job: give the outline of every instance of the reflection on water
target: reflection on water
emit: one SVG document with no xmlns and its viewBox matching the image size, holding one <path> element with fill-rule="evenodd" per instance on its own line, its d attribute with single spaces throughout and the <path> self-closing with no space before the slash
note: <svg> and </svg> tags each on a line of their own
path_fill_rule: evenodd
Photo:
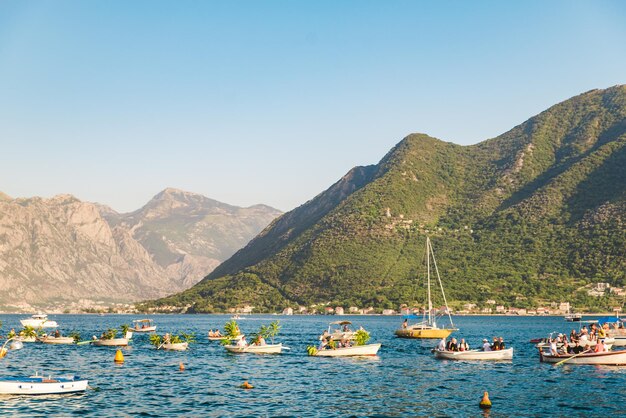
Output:
<svg viewBox="0 0 626 418">
<path fill-rule="evenodd" d="M 626 368 L 599 366 L 550 365 L 539 363 L 537 351 L 528 340 L 555 330 L 568 331 L 571 325 L 559 318 L 491 317 L 460 317 L 455 319 L 461 330 L 455 334 L 477 348 L 483 338 L 501 336 L 516 350 L 513 362 L 456 362 L 435 360 L 430 351 L 436 341 L 396 339 L 392 333 L 401 321 L 398 317 L 347 317 L 371 331 L 372 341 L 383 343 L 379 356 L 371 358 L 311 358 L 306 355 L 306 345 L 317 343 L 317 337 L 334 317 L 278 317 L 274 316 L 250 317 L 240 322 L 240 327 L 247 335 L 275 319 L 280 319 L 283 327 L 277 340 L 292 348 L 281 355 L 256 356 L 227 354 L 218 341 L 208 342 L 206 332 L 211 328 L 222 327 L 230 316 L 206 315 L 153 315 L 160 332 L 196 331 L 198 342 L 187 352 L 156 351 L 148 343 L 148 335 L 135 334 L 132 346 L 124 349 L 125 364 L 117 366 L 113 361 L 115 348 L 83 346 L 55 346 L 32 343 L 17 351 L 11 351 L 0 363 L 2 375 L 76 374 L 89 379 L 91 389 L 84 394 L 28 397 L 18 396 L 0 396 L 0 415 L 48 415 L 52 416 L 95 415 L 106 417 L 129 416 L 277 416 L 328 416 L 339 415 L 362 416 L 483 416 L 487 417 L 561 415 L 620 415 L 622 410 L 619 402 L 594 402 L 611 394 L 621 393 L 626 380 Z M 108 328 L 130 322 L 138 316 L 55 315 L 63 331 L 79 330 L 85 339 Z M 477 406 L 484 391 L 489 391 L 494 409 L 482 412 Z M 1 315 L 5 330 L 18 327 L 21 316 Z M 246 379 L 256 387 L 250 391 L 238 387 Z M 183 372 L 178 369 L 181 362 L 186 366 Z"/>
</svg>

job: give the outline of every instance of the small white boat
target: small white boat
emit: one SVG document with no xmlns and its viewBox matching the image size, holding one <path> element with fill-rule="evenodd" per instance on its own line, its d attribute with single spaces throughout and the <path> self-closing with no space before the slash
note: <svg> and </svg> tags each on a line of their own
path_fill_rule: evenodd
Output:
<svg viewBox="0 0 626 418">
<path fill-rule="evenodd" d="M 180 343 L 171 343 L 163 344 L 161 347 L 162 349 L 170 351 L 184 351 L 188 349 L 188 344 L 187 342 L 184 342 Z"/>
<path fill-rule="evenodd" d="M 513 348 L 510 348 L 502 350 L 484 351 L 480 350 L 456 351 L 434 350 L 435 358 L 450 360 L 478 360 L 489 361 L 508 360 L 512 360 L 513 356 Z"/>
<path fill-rule="evenodd" d="M 340 348 L 332 349 L 317 350 L 313 356 L 328 357 L 335 357 L 358 356 L 376 356 L 382 344 L 378 343 L 376 344 L 371 344 L 349 347 Z"/>
<path fill-rule="evenodd" d="M 225 336 L 209 336 L 208 339 L 210 341 L 220 341 L 227 337 Z"/>
<path fill-rule="evenodd" d="M 124 338 L 102 339 L 94 339 L 91 343 L 95 346 L 127 346 L 131 338 L 133 333 L 131 331 L 127 331 Z"/>
<path fill-rule="evenodd" d="M 565 314 L 564 318 L 566 321 L 571 322 L 577 322 L 581 321 L 582 317 L 582 314 L 578 313 L 570 313 L 566 315 Z"/>
<path fill-rule="evenodd" d="M 82 392 L 87 389 L 88 381 L 81 379 L 77 376 L 51 377 L 47 377 L 36 375 L 28 377 L 8 377 L 0 378 L 0 394 L 32 395 L 55 394 Z"/>
<path fill-rule="evenodd" d="M 24 343 L 30 343 L 38 341 L 36 336 L 23 337 L 25 336 L 17 336 L 16 339 Z"/>
<path fill-rule="evenodd" d="M 558 363 L 565 360 L 564 364 L 589 365 L 626 365 L 626 350 L 616 351 L 606 351 L 597 353 L 591 352 L 577 355 L 571 354 L 566 354 L 554 355 L 546 353 L 540 350 L 540 361 L 548 363 Z"/>
<path fill-rule="evenodd" d="M 626 335 L 614 335 L 616 336 L 612 337 L 614 341 L 613 344 L 613 346 L 618 347 L 622 347 L 626 346 Z"/>
<path fill-rule="evenodd" d="M 151 319 L 143 319 L 139 320 L 134 320 L 133 323 L 133 327 L 129 329 L 135 332 L 142 333 L 151 332 L 155 332 L 156 330 L 156 326 Z"/>
<path fill-rule="evenodd" d="M 39 313 L 40 314 L 35 314 L 31 316 L 31 318 L 20 320 L 20 323 L 25 327 L 29 326 L 36 329 L 39 328 L 54 328 L 58 327 L 57 321 L 48 320 L 47 315 Z"/>
<path fill-rule="evenodd" d="M 58 337 L 50 336 L 46 336 L 42 338 L 41 337 L 40 341 L 45 344 L 63 344 L 67 345 L 76 343 L 75 342 L 75 340 L 71 337 L 64 337 L 62 336 Z"/>
<path fill-rule="evenodd" d="M 249 345 L 245 346 L 229 345 L 223 346 L 228 352 L 239 354 L 243 353 L 262 354 L 277 354 L 281 353 L 283 348 L 282 344 L 267 344 L 265 345 Z"/>
</svg>

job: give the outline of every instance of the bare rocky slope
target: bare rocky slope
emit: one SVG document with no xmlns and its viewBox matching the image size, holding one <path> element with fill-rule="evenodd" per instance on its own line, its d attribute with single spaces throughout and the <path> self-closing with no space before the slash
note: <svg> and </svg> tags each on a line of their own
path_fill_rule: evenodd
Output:
<svg viewBox="0 0 626 418">
<path fill-rule="evenodd" d="M 246 243 L 281 212 L 263 205 L 241 208 L 224 204 L 196 194 L 166 188 L 141 209 L 129 214 L 119 214 L 106 206 L 81 201 L 70 195 L 59 195 L 47 200 L 39 197 L 15 199 L 0 193 L 0 305 L 24 309 L 41 306 L 89 306 L 99 301 L 103 303 L 128 302 L 164 296 L 191 286 Z"/>
</svg>

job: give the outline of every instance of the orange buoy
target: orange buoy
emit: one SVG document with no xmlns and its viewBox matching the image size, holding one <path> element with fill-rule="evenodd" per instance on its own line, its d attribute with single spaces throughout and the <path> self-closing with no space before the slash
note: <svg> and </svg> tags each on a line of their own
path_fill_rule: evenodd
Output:
<svg viewBox="0 0 626 418">
<path fill-rule="evenodd" d="M 119 348 L 116 352 L 114 359 L 114 362 L 120 364 L 124 363 L 124 357 L 121 350 Z"/>
<path fill-rule="evenodd" d="M 185 367 L 182 361 L 181 363 L 180 361 L 179 366 L 179 371 L 184 371 L 185 369 Z"/>
<path fill-rule="evenodd" d="M 484 409 L 488 409 L 492 407 L 492 404 L 489 398 L 488 393 L 489 392 L 485 391 L 482 399 L 479 404 L 480 408 Z"/>
<path fill-rule="evenodd" d="M 247 389 L 251 389 L 255 387 L 247 382 L 249 381 L 244 381 L 244 382 L 241 386 L 240 384 L 240 388 Z"/>
</svg>

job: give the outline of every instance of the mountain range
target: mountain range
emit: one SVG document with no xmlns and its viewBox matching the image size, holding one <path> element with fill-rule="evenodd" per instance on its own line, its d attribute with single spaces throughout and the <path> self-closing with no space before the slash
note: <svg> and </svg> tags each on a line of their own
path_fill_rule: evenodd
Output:
<svg viewBox="0 0 626 418">
<path fill-rule="evenodd" d="M 277 218 L 250 242 L 188 291 L 144 304 L 147 309 L 179 307 L 190 312 L 212 312 L 250 304 L 260 311 L 276 311 L 286 306 L 324 304 L 395 307 L 402 303 L 422 306 L 425 298 L 422 261 L 426 235 L 431 237 L 447 294 L 452 304 L 492 300 L 524 307 L 547 301 L 571 301 L 582 306 L 596 303 L 578 289 L 589 283 L 602 282 L 615 286 L 626 286 L 626 85 L 602 90 L 592 90 L 551 107 L 500 136 L 467 147 L 419 134 L 412 134 L 403 139 L 375 165 L 354 168 L 325 191 L 299 207 Z"/>
<path fill-rule="evenodd" d="M 282 212 L 267 206 L 259 205 L 242 208 L 225 204 L 200 195 L 173 189 L 165 189 L 140 209 L 132 213 L 120 214 L 106 206 L 82 201 L 70 195 L 61 195 L 48 199 L 38 197 L 13 199 L 5 194 L 0 194 L 0 286 L 0 305 L 17 309 L 45 306 L 88 307 L 96 303 L 130 302 L 163 296 L 188 288 L 243 246 Z"/>
</svg>

